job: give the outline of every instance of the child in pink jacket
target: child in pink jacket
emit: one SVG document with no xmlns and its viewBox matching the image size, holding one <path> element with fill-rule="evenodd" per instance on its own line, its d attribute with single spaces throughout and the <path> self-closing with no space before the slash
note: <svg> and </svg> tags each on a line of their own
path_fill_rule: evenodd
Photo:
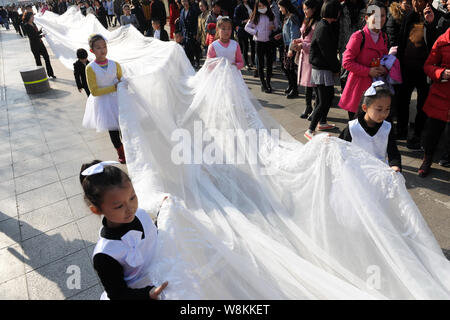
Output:
<svg viewBox="0 0 450 320">
<path fill-rule="evenodd" d="M 381 31 L 381 29 L 385 23 L 387 9 L 380 3 L 376 2 L 376 6 L 381 10 L 374 10 L 367 12 L 365 17 L 366 25 L 362 31 L 357 31 L 351 36 L 344 53 L 342 67 L 349 71 L 348 79 L 338 105 L 341 108 L 348 111 L 350 120 L 352 120 L 357 111 L 362 97 L 365 91 L 369 88 L 373 81 L 372 79 L 378 77 L 385 75 L 387 72 L 386 68 L 380 65 L 380 60 L 383 56 L 388 54 L 388 40 L 386 34 Z M 361 45 L 364 40 L 362 48 Z"/>
</svg>

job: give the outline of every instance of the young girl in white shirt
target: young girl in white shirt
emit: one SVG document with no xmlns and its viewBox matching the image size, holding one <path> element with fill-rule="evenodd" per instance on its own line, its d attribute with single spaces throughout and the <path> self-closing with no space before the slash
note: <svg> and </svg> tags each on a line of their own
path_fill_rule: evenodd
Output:
<svg viewBox="0 0 450 320">
<path fill-rule="evenodd" d="M 99 239 L 93 253 L 93 265 L 100 279 L 105 290 L 101 297 L 102 300 L 144 300 L 157 299 L 169 282 L 164 282 L 159 286 L 155 286 L 148 272 L 156 249 L 157 239 L 157 228 L 148 214 L 138 206 L 138 199 L 130 179 L 126 173 L 112 164 L 119 164 L 114 161 L 95 161 L 81 165 L 80 180 L 86 200 L 92 213 L 104 216 Z"/>
<path fill-rule="evenodd" d="M 220 18 L 217 23 L 217 27 L 216 27 L 219 39 L 214 41 L 208 48 L 207 58 L 224 57 L 228 59 L 232 64 L 236 66 L 239 70 L 243 68 L 244 64 L 239 44 L 234 40 L 230 39 L 232 34 L 232 21 L 228 18 Z"/>
</svg>

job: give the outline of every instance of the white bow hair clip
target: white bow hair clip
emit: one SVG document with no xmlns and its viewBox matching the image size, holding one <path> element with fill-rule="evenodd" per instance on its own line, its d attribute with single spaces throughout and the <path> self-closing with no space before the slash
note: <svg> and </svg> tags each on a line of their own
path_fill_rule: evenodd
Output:
<svg viewBox="0 0 450 320">
<path fill-rule="evenodd" d="M 364 96 L 372 96 L 376 94 L 376 87 L 383 86 L 386 84 L 382 81 L 380 80 L 372 83 L 370 87 L 365 91 Z"/>
<path fill-rule="evenodd" d="M 119 162 L 115 161 L 102 161 L 102 162 L 95 164 L 89 167 L 83 171 L 82 172 L 81 174 L 84 176 L 88 176 L 97 174 L 103 172 L 106 165 L 119 164 Z"/>
</svg>

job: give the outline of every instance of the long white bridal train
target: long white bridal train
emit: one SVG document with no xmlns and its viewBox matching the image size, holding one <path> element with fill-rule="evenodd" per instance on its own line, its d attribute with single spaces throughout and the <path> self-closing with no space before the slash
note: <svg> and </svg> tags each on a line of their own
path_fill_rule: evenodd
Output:
<svg viewBox="0 0 450 320">
<path fill-rule="evenodd" d="M 87 48 L 87 37 L 93 33 L 102 33 L 108 41 L 108 57 L 121 63 L 126 80 L 118 86 L 121 128 L 127 157 L 127 166 L 142 207 L 154 215 L 158 212 L 158 246 L 150 272 L 156 285 L 169 280 L 164 296 L 168 299 L 450 299 L 450 264 L 406 189 L 402 175 L 394 172 L 384 163 L 346 142 L 326 135 L 319 135 L 305 145 L 295 140 L 274 120 L 269 116 L 249 91 L 239 71 L 225 59 L 214 59 L 207 62 L 199 72 L 195 73 L 180 46 L 173 42 L 164 42 L 144 37 L 133 27 L 122 27 L 112 32 L 105 30 L 93 16 L 84 17 L 72 7 L 62 17 L 48 12 L 35 20 L 47 33 L 46 39 L 53 51 L 67 67 L 71 68 L 77 47 Z M 163 197 L 168 194 L 168 198 L 159 210 Z"/>
</svg>

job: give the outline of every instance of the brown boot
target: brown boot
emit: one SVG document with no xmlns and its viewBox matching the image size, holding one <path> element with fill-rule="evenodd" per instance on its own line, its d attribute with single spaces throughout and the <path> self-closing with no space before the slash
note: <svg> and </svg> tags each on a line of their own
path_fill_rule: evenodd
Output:
<svg viewBox="0 0 450 320">
<path fill-rule="evenodd" d="M 124 150 L 123 144 L 118 148 L 116 148 L 118 156 L 118 161 L 122 164 L 126 164 L 126 160 Z"/>
<path fill-rule="evenodd" d="M 430 156 L 424 155 L 424 158 L 422 163 L 418 171 L 418 175 L 421 177 L 426 177 L 429 173 L 431 170 L 432 161 L 432 157 Z"/>
</svg>

